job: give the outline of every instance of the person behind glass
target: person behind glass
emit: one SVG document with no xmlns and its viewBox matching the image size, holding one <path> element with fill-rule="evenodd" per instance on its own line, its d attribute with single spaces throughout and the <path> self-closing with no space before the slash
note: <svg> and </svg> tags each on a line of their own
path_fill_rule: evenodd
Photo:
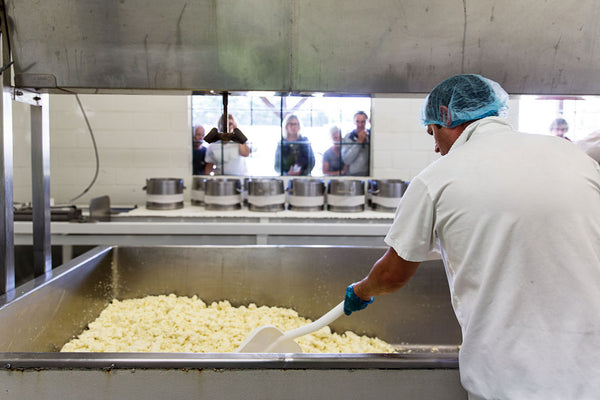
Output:
<svg viewBox="0 0 600 400">
<path fill-rule="evenodd" d="M 368 115 L 363 111 L 359 111 L 354 114 L 354 121 L 356 128 L 345 136 L 342 143 L 342 160 L 348 167 L 347 175 L 358 176 L 365 176 L 369 175 L 369 154 L 370 130 L 366 129 L 366 125 L 368 121 Z"/>
<path fill-rule="evenodd" d="M 566 135 L 569 129 L 569 126 L 566 120 L 562 118 L 555 118 L 557 119 L 553 120 L 550 126 L 550 132 L 555 136 L 570 140 Z"/>
<path fill-rule="evenodd" d="M 315 163 L 314 153 L 310 141 L 305 137 L 299 134 L 301 128 L 299 119 L 296 115 L 290 114 L 284 121 L 283 125 L 285 133 L 285 137 L 278 144 L 275 156 L 275 170 L 283 175 L 300 176 L 305 176 L 310 175 Z"/>
<path fill-rule="evenodd" d="M 193 145 L 193 175 L 203 175 L 205 172 L 205 164 L 206 166 L 205 157 L 207 148 L 203 145 L 203 141 L 205 133 L 205 128 L 201 125 L 199 125 L 194 128 Z"/>
<path fill-rule="evenodd" d="M 223 143 L 219 141 L 209 144 L 206 153 L 205 161 L 206 159 L 205 174 L 210 175 L 218 174 L 225 175 L 243 175 L 247 173 L 245 158 L 251 153 L 251 149 L 246 143 L 242 144 L 230 141 Z M 233 115 L 229 113 L 228 118 L 228 132 L 232 132 L 237 127 L 237 123 Z M 223 115 L 219 121 L 218 126 L 219 132 L 225 132 L 225 119 Z"/>
<path fill-rule="evenodd" d="M 589 156 L 593 159 L 600 164 L 600 129 L 592 132 L 585 137 L 581 139 L 574 141 L 575 145 L 585 152 Z"/>
<path fill-rule="evenodd" d="M 330 130 L 330 133 L 333 144 L 328 150 L 326 150 L 323 156 L 323 174 L 329 176 L 336 175 L 345 175 L 349 166 L 344 164 L 341 155 L 341 130 L 337 126 L 333 126 Z"/>
</svg>

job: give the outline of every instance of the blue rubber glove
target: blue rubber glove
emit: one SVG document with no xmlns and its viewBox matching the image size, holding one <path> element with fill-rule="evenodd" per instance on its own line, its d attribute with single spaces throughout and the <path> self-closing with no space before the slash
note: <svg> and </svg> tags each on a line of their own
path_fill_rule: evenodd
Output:
<svg viewBox="0 0 600 400">
<path fill-rule="evenodd" d="M 375 300 L 373 296 L 369 301 L 365 301 L 358 297 L 355 293 L 353 288 L 354 284 L 352 284 L 347 287 L 345 295 L 344 306 L 344 313 L 349 316 L 353 312 L 361 310 L 365 308 Z"/>
</svg>

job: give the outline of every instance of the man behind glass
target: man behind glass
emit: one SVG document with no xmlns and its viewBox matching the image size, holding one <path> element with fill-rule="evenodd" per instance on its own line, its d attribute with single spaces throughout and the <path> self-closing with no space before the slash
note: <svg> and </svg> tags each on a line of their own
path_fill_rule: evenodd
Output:
<svg viewBox="0 0 600 400">
<path fill-rule="evenodd" d="M 369 176 L 370 130 L 365 128 L 368 121 L 368 115 L 363 111 L 359 111 L 354 114 L 354 120 L 356 128 L 345 136 L 343 140 L 342 151 L 342 159 L 344 163 L 349 166 L 346 175 L 357 176 Z"/>
</svg>

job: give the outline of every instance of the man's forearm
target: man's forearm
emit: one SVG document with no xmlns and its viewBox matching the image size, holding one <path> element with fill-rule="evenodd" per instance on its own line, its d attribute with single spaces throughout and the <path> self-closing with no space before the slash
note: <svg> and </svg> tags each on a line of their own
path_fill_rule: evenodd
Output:
<svg viewBox="0 0 600 400">
<path fill-rule="evenodd" d="M 357 296 L 364 300 L 368 300 L 373 296 L 392 293 L 404 286 L 414 274 L 420 263 L 408 261 L 399 256 L 393 248 L 389 248 L 382 258 L 375 263 L 367 276 L 362 280 L 354 285 L 354 291 Z"/>
</svg>

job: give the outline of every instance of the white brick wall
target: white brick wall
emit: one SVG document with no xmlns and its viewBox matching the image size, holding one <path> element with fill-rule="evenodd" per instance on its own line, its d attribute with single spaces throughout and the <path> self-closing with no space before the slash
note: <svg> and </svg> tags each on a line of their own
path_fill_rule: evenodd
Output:
<svg viewBox="0 0 600 400">
<path fill-rule="evenodd" d="M 188 96 L 166 95 L 79 95 L 95 135 L 100 158 L 100 171 L 97 181 L 87 194 L 77 200 L 76 204 L 87 205 L 91 199 L 105 194 L 110 196 L 112 205 L 145 204 L 144 179 L 152 177 L 183 177 L 187 188 L 191 187 L 191 137 L 189 100 Z M 373 98 L 372 116 L 373 142 L 373 160 L 372 177 L 382 179 L 410 179 L 439 156 L 433 152 L 433 140 L 419 124 L 418 118 L 422 97 L 397 98 L 388 96 L 380 97 Z M 69 203 L 72 198 L 80 194 L 92 180 L 95 170 L 95 160 L 91 139 L 74 95 L 50 95 L 51 195 L 56 204 Z M 13 101 L 14 149 L 14 202 L 31 202 L 30 142 L 29 129 L 29 106 Z M 509 116 L 513 126 L 517 126 L 518 114 L 514 112 Z M 187 200 L 189 200 L 189 190 L 185 190 Z"/>
</svg>

